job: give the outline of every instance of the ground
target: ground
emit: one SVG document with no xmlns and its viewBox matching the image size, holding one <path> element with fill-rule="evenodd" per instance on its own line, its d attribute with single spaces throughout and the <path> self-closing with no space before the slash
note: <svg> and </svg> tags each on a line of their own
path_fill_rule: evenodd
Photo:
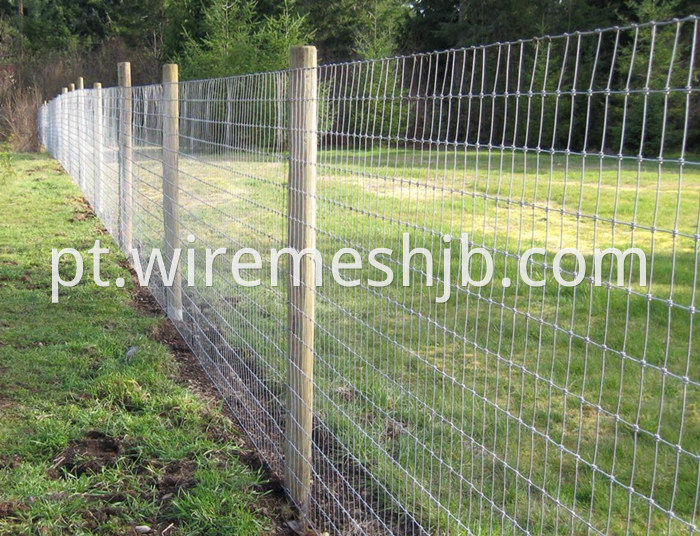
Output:
<svg viewBox="0 0 700 536">
<path fill-rule="evenodd" d="M 291 513 L 283 504 L 278 488 L 266 481 L 241 436 L 181 340 L 146 292 L 136 292 L 123 258 L 73 184 L 56 162 L 44 155 L 14 155 L 5 152 L 0 159 L 0 393 L 0 534 L 80 535 L 137 534 L 150 528 L 151 534 L 226 535 L 287 534 L 281 527 Z M 131 282 L 124 288 L 81 285 L 55 305 L 50 300 L 51 248 L 74 247 L 85 254 L 97 238 L 113 252 L 104 257 L 102 272 L 112 280 L 121 275 Z M 91 277 L 90 262 L 86 262 L 86 277 Z"/>
<path fill-rule="evenodd" d="M 525 531 L 549 535 L 578 533 L 686 534 L 696 509 L 700 405 L 694 345 L 700 335 L 696 314 L 700 177 L 696 158 L 687 165 L 512 153 L 508 151 L 378 150 L 319 151 L 317 243 L 325 258 L 341 247 L 352 246 L 364 253 L 377 246 L 397 247 L 401 231 L 410 231 L 414 244 L 431 249 L 439 260 L 442 236 L 469 230 L 472 240 L 495 251 L 495 275 L 516 278 L 514 257 L 528 247 L 556 248 L 577 246 L 589 261 L 593 247 L 641 247 L 649 254 L 649 287 L 634 284 L 637 269 L 629 271 L 622 286 L 563 288 L 551 278 L 551 266 L 533 265 L 533 278 L 545 277 L 545 287 L 509 286 L 455 289 L 448 304 L 435 304 L 436 287 L 341 288 L 330 284 L 316 290 L 315 412 L 333 441 L 314 441 L 341 477 L 360 475 L 347 481 L 387 517 L 401 505 L 434 534 L 458 534 L 456 524 L 482 534 L 513 534 L 515 522 Z M 0 365 L 9 369 L 2 378 L 0 404 L 8 394 L 12 401 L 1 429 L 0 450 L 11 453 L 5 465 L 21 464 L 0 481 L 0 497 L 17 518 L 77 520 L 85 499 L 104 493 L 81 458 L 99 446 L 102 465 L 121 473 L 130 488 L 150 490 L 152 501 L 124 497 L 131 519 L 119 518 L 128 527 L 141 522 L 195 524 L 220 507 L 213 497 L 227 496 L 225 521 L 250 511 L 259 487 L 246 471 L 220 480 L 208 474 L 235 459 L 206 441 L 210 418 L 180 400 L 168 401 L 173 363 L 148 337 L 162 325 L 131 310 L 126 293 L 113 287 L 99 290 L 90 281 L 63 292 L 60 307 L 49 305 L 48 247 L 90 248 L 99 226 L 77 193 L 45 157 L 21 157 L 13 165 L 27 173 L 1 179 L 0 212 L 13 218 L 0 226 L 2 284 Z M 180 154 L 181 229 L 195 235 L 198 260 L 206 247 L 283 247 L 286 242 L 286 159 L 232 152 L 224 155 Z M 211 289 L 200 281 L 187 291 L 193 323 L 206 328 L 200 349 L 227 370 L 235 367 L 254 389 L 274 400 L 269 419 L 281 419 L 286 369 L 286 288 L 267 284 L 252 289 L 232 285 L 227 257 L 221 256 Z M 143 250 L 162 246 L 162 182 L 158 149 L 135 148 L 134 237 Z M 118 169 L 116 158 L 106 158 L 101 174 L 105 224 L 116 230 Z M 199 473 L 210 484 L 200 496 L 190 488 L 171 498 L 161 490 Z M 245 424 L 248 431 L 280 429 L 253 411 Z M 127 272 L 110 258 L 102 272 L 111 281 Z M 259 445 L 274 451 L 281 442 L 261 435 Z M 357 274 L 363 281 L 376 274 L 366 267 Z M 352 502 L 352 494 L 331 492 L 332 497 Z M 61 491 L 75 500 L 53 501 Z M 96 198 L 88 179 L 85 196 Z"/>
<path fill-rule="evenodd" d="M 465 149 L 440 144 L 394 147 L 378 144 L 371 150 L 348 147 L 318 151 L 316 198 L 316 243 L 324 258 L 324 285 L 316 289 L 315 319 L 314 409 L 334 443 L 323 451 L 346 481 L 348 473 L 371 474 L 379 491 L 375 512 L 407 510 L 431 534 L 527 532 L 551 535 L 576 533 L 685 534 L 696 513 L 699 437 L 697 372 L 692 366 L 700 325 L 694 318 L 697 293 L 699 158 L 689 155 L 682 166 L 672 158 L 659 162 L 493 148 Z M 287 338 L 285 277 L 277 288 L 271 286 L 269 249 L 287 245 L 287 158 L 261 148 L 196 145 L 181 145 L 179 168 L 181 230 L 196 236 L 195 258 L 201 263 L 206 249 L 230 248 L 214 265 L 213 287 L 205 287 L 201 264 L 193 272 L 197 284 L 186 293 L 210 332 L 210 358 L 230 354 L 220 369 L 236 368 L 252 393 L 250 408 L 261 398 L 283 400 Z M 468 232 L 470 242 L 493 252 L 495 281 L 483 287 L 457 285 L 459 270 L 457 247 L 449 264 L 453 291 L 448 303 L 435 303 L 442 284 L 424 285 L 425 262 L 412 263 L 412 286 L 399 285 L 401 232 L 409 232 L 412 246 L 432 250 L 436 274 L 443 275 L 442 238 Z M 145 251 L 163 245 L 161 160 L 159 143 L 141 139 L 134 147 L 134 238 Z M 622 283 L 613 280 L 610 262 L 602 265 L 603 286 L 561 287 L 552 276 L 554 252 L 574 246 L 583 254 L 590 278 L 594 248 L 640 248 L 647 254 L 647 286 L 638 284 L 639 263 L 628 263 Z M 365 281 L 384 277 L 368 265 L 344 275 L 361 279 L 361 285 L 345 289 L 330 282 L 330 258 L 342 247 L 354 247 L 365 260 L 374 247 L 389 247 L 394 253 L 380 256 L 397 277 L 389 287 L 371 288 Z M 240 246 L 263 251 L 263 270 L 244 270 L 243 279 L 263 278 L 261 286 L 246 288 L 231 283 L 230 259 Z M 116 230 L 118 167 L 112 144 L 101 173 L 105 223 Z M 531 278 L 544 280 L 544 287 L 525 286 L 517 271 L 518 256 L 533 246 L 547 251 L 530 266 Z M 283 413 L 276 401 L 265 428 L 252 412 L 245 429 L 276 429 L 272 420 Z M 272 434 L 258 441 L 274 461 L 279 440 Z M 205 139 L 197 121 L 190 120 L 188 139 Z M 470 272 L 479 279 L 484 266 L 477 257 Z M 562 264 L 570 279 L 575 267 L 570 256 Z M 353 495 L 343 492 L 334 494 L 353 504 Z M 342 465 L 351 457 L 360 470 Z M 86 181 L 86 195 L 92 199 L 91 182 Z M 504 275 L 514 284 L 501 286 Z"/>
</svg>

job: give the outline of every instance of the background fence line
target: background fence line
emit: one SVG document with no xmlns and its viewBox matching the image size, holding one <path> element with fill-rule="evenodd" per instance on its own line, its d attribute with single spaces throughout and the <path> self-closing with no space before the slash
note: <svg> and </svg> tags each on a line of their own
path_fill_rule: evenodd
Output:
<svg viewBox="0 0 700 536">
<path fill-rule="evenodd" d="M 131 223 L 133 245 L 144 265 L 151 248 L 192 247 L 197 270 L 182 265 L 181 312 L 166 307 L 176 301 L 157 274 L 148 285 L 202 364 L 272 474 L 280 478 L 310 528 L 337 534 L 696 534 L 700 480 L 700 442 L 697 298 L 700 267 L 700 106 L 697 17 L 421 54 L 177 83 L 166 65 L 164 85 L 70 90 L 39 109 L 41 143 L 77 181 L 90 204 L 122 249 L 128 248 L 120 226 L 125 215 Z M 325 285 L 315 288 L 307 278 L 298 291 L 316 302 L 312 313 L 295 302 L 287 264 L 277 286 L 271 286 L 271 248 L 282 249 L 304 234 L 315 236 Z M 390 248 L 376 257 L 395 273 L 392 285 L 369 285 L 386 274 L 369 265 L 343 275 L 360 279 L 351 289 L 330 282 L 334 252 L 352 246 L 366 259 L 373 248 Z M 469 245 L 492 253 L 495 281 L 484 286 L 459 284 L 461 257 L 455 244 L 467 232 Z M 608 259 L 602 265 L 604 285 L 596 287 L 590 270 L 594 249 L 640 247 L 647 255 L 647 286 L 639 286 L 640 263 L 629 258 L 618 282 L 616 266 Z M 555 252 L 571 246 L 582 252 L 589 268 L 578 287 L 559 286 L 554 279 Z M 298 351 L 313 357 L 313 401 L 290 389 L 289 372 Z M 254 248 L 262 254 L 262 270 L 241 270 L 244 280 L 261 278 L 261 286 L 247 287 L 232 282 L 231 260 L 239 248 Z M 434 267 L 418 254 L 407 264 L 400 254 L 403 232 L 410 232 L 412 246 L 433 252 Z M 526 286 L 516 271 L 523 252 L 535 246 L 545 253 L 527 259 L 528 274 L 543 286 Z M 203 269 L 208 249 L 229 248 L 215 263 L 212 285 L 207 287 Z M 314 342 L 292 341 L 294 314 L 315 333 Z M 294 94 L 294 80 L 318 79 L 316 93 Z M 569 255 L 561 263 L 563 278 L 574 279 L 581 270 Z M 316 175 L 315 188 L 294 181 L 299 165 Z M 472 278 L 479 280 L 487 269 L 481 256 L 470 260 Z M 405 266 L 414 284 L 404 288 L 397 280 Z M 293 209 L 299 202 L 313 208 L 306 219 Z M 292 385 L 312 383 L 309 368 Z M 435 301 L 447 286 L 452 295 L 444 304 Z M 131 131 L 132 152 L 124 151 L 124 134 Z M 299 138 L 307 140 L 306 152 L 297 151 Z M 124 180 L 132 187 L 131 196 L 123 196 Z M 299 118 L 298 107 L 316 112 Z M 442 254 L 452 244 L 452 261 Z M 431 273 L 436 285 L 424 285 Z"/>
</svg>

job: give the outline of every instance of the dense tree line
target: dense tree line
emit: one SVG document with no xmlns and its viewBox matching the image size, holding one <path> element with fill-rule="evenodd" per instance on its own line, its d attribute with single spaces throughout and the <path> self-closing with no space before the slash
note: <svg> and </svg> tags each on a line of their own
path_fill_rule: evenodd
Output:
<svg viewBox="0 0 700 536">
<path fill-rule="evenodd" d="M 412 0 L 149 0 L 0 0 L 0 65 L 4 88 L 33 88 L 33 98 L 54 96 L 66 82 L 82 74 L 90 81 L 100 79 L 106 86 L 116 83 L 116 61 L 132 61 L 134 84 L 157 82 L 163 61 L 178 61 L 183 79 L 212 77 L 285 68 L 290 47 L 299 44 L 316 44 L 323 63 L 462 47 L 627 23 L 680 17 L 693 13 L 693 0 Z"/>
<path fill-rule="evenodd" d="M 663 19 L 691 14 L 693 7 L 692 0 L 485 0 L 332 0 L 0 0 L 3 56 L 22 54 L 24 59 L 58 51 L 93 50 L 116 39 L 158 61 L 186 58 L 193 63 L 201 54 L 206 69 L 233 71 L 281 67 L 286 60 L 285 48 L 299 42 L 317 44 L 324 62 L 442 49 L 609 26 L 622 23 Z"/>
</svg>

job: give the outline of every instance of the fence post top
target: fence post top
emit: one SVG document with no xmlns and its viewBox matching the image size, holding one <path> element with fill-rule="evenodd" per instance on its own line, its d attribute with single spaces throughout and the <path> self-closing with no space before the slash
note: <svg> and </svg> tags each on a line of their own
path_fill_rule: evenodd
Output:
<svg viewBox="0 0 700 536">
<path fill-rule="evenodd" d="M 61 91 L 61 94 L 66 94 L 68 92 L 68 88 L 67 87 L 63 87 Z"/>
<path fill-rule="evenodd" d="M 119 62 L 118 65 L 118 80 L 119 86 L 126 87 L 131 87 L 131 75 L 130 62 Z"/>
<path fill-rule="evenodd" d="M 83 77 L 79 77 L 77 81 L 77 89 L 84 89 L 84 79 Z"/>
<path fill-rule="evenodd" d="M 300 45 L 298 46 L 294 46 L 290 48 L 290 51 L 316 51 L 316 47 L 312 45 Z"/>
<path fill-rule="evenodd" d="M 179 75 L 178 68 L 178 64 L 172 63 L 167 63 L 163 65 L 162 72 L 163 82 L 166 83 L 178 82 Z"/>
<path fill-rule="evenodd" d="M 315 46 L 296 46 L 290 48 L 290 67 L 309 67 L 316 66 L 317 60 L 317 50 Z"/>
<path fill-rule="evenodd" d="M 75 92 L 75 85 L 76 84 L 73 83 L 69 84 L 69 91 L 73 92 L 74 90 Z"/>
<path fill-rule="evenodd" d="M 102 88 L 102 84 L 100 82 L 96 82 L 93 84 L 93 88 L 96 89 L 100 89 Z"/>
</svg>

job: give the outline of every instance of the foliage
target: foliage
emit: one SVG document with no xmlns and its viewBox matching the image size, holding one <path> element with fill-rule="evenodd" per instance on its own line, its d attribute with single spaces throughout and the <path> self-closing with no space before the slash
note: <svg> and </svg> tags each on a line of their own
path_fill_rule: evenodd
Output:
<svg viewBox="0 0 700 536">
<path fill-rule="evenodd" d="M 612 113 L 622 116 L 626 111 L 626 126 L 624 134 L 631 142 L 626 143 L 628 148 L 648 156 L 678 152 L 683 143 L 686 104 L 684 95 L 676 93 L 666 96 L 663 92 L 664 88 L 685 88 L 692 77 L 690 70 L 693 34 L 687 32 L 676 37 L 676 26 L 670 25 L 656 29 L 654 34 L 647 28 L 640 30 L 637 45 L 632 42 L 623 46 L 619 71 L 628 76 L 630 86 L 659 91 L 648 95 L 635 94 L 628 97 L 615 99 L 612 105 Z M 640 2 L 627 2 L 627 6 L 641 19 L 660 20 L 671 18 L 679 7 L 679 0 L 656 1 L 644 0 Z M 696 151 L 700 146 L 692 129 L 689 144 Z M 618 127 L 613 133 L 618 140 L 623 134 Z M 697 133 L 697 115 L 690 126 Z M 632 110 L 646 110 L 645 114 L 628 112 Z"/>
<path fill-rule="evenodd" d="M 309 43 L 311 34 L 306 28 L 303 16 L 292 14 L 288 1 L 280 14 L 266 16 L 262 19 L 256 18 L 255 3 L 249 0 L 214 0 L 212 4 L 205 12 L 203 25 L 205 36 L 200 40 L 188 36 L 182 53 L 178 59 L 183 79 L 194 79 L 219 77 L 251 72 L 283 69 L 287 64 L 290 47 Z"/>
<path fill-rule="evenodd" d="M 381 60 L 364 63 L 348 72 L 344 84 L 351 89 L 346 97 L 354 103 L 350 106 L 337 107 L 335 116 L 331 119 L 336 122 L 335 131 L 345 131 L 353 133 L 351 144 L 357 149 L 367 149 L 391 139 L 395 142 L 397 138 L 404 136 L 409 124 L 409 117 L 414 116 L 416 104 L 408 97 L 408 90 L 402 86 L 400 68 L 395 60 Z"/>
<path fill-rule="evenodd" d="M 608 0 L 604 2 L 593 0 L 570 0 L 566 2 L 547 0 L 534 0 L 528 3 L 515 0 L 417 0 L 412 3 L 415 13 L 406 35 L 406 45 L 409 50 L 427 51 L 505 41 L 606 27 L 629 22 L 645 22 L 683 16 L 693 13 L 694 5 L 690 0 Z"/>
<path fill-rule="evenodd" d="M 340 61 L 355 57 L 368 58 L 377 58 L 392 54 L 403 48 L 406 26 L 411 14 L 410 5 L 399 0 L 338 0 L 331 2 L 320 2 L 316 0 L 298 0 L 298 11 L 306 15 L 309 25 L 316 31 L 314 42 L 319 48 L 321 58 L 325 61 Z"/>
<path fill-rule="evenodd" d="M 36 111 L 40 102 L 39 94 L 34 88 L 21 86 L 13 73 L 9 71 L 0 73 L 0 132 L 5 132 L 4 141 L 14 149 L 20 151 L 32 151 L 38 149 L 38 126 L 36 120 Z"/>
<path fill-rule="evenodd" d="M 525 3 L 514 0 L 418 0 L 408 3 L 401 0 L 284 0 L 28 0 L 24 0 L 24 15 L 19 17 L 17 0 L 0 0 L 0 61 L 16 68 L 18 88 L 36 87 L 48 99 L 79 75 L 107 86 L 116 84 L 116 61 L 131 61 L 133 84 L 155 83 L 160 80 L 160 64 L 166 61 L 180 62 L 182 79 L 198 79 L 286 68 L 289 48 L 301 44 L 316 44 L 321 63 L 359 59 L 378 59 L 401 53 L 448 49 L 621 24 L 679 17 L 692 13 L 694 6 L 691 0 L 535 0 Z M 650 123 L 645 132 L 645 150 L 658 151 L 661 141 L 658 127 L 665 111 L 678 112 L 683 105 L 676 96 L 667 103 L 657 95 L 646 102 Z M 655 64 L 668 63 L 673 46 L 672 28 L 666 28 L 659 35 Z M 644 66 L 631 64 L 630 43 L 623 42 L 619 51 L 616 77 L 621 77 L 630 65 L 639 74 Z M 681 36 L 675 62 L 677 73 L 687 72 L 689 36 Z M 594 124 L 602 118 L 604 106 L 596 101 L 590 109 L 581 108 L 582 98 L 574 104 L 578 119 L 588 114 Z M 681 141 L 676 133 L 684 126 L 670 121 L 664 142 L 669 150 L 677 151 Z M 543 135 L 558 144 L 564 131 L 552 132 L 553 110 L 545 109 Z M 628 123 L 632 137 L 641 138 L 641 114 L 635 114 Z M 609 112 L 619 115 L 624 112 L 625 102 L 614 96 L 609 101 Z M 610 45 L 601 50 L 600 66 L 610 64 Z M 573 130 L 572 147 L 583 144 L 581 129 Z M 609 147 L 619 143 L 621 133 L 612 131 L 608 137 Z M 633 96 L 626 105 L 644 106 L 643 96 Z M 698 134 L 697 113 L 690 120 L 689 132 Z M 457 126 L 443 121 L 444 137 Z M 594 58 L 581 56 L 582 67 L 590 66 Z M 365 90 L 383 90 L 374 82 L 367 82 Z M 6 119 L 0 139 L 9 138 Z M 646 50 L 640 50 L 635 63 L 641 62 Z M 664 81 L 652 80 L 656 88 Z"/>
<path fill-rule="evenodd" d="M 553 0 L 536 0 L 524 3 L 516 0 L 418 0 L 408 3 L 398 0 L 289 0 L 282 2 L 271 0 L 77 0 L 24 0 L 24 17 L 17 16 L 16 0 L 0 0 L 0 17 L 20 33 L 30 53 L 42 53 L 74 47 L 93 49 L 109 38 L 120 37 L 133 48 L 144 50 L 161 61 L 197 51 L 206 53 L 226 45 L 221 40 L 227 35 L 234 38 L 230 46 L 239 44 L 235 38 L 258 36 L 257 42 L 264 56 L 270 56 L 263 63 L 277 65 L 274 52 L 278 43 L 303 38 L 309 45 L 310 29 L 314 31 L 313 44 L 319 46 L 323 60 L 343 60 L 355 57 L 378 58 L 397 51 L 408 52 L 441 49 L 615 25 L 621 22 L 658 20 L 692 13 L 694 5 L 690 0 L 571 0 L 564 2 Z M 252 59 L 243 56 L 236 65 L 244 65 Z"/>
</svg>

